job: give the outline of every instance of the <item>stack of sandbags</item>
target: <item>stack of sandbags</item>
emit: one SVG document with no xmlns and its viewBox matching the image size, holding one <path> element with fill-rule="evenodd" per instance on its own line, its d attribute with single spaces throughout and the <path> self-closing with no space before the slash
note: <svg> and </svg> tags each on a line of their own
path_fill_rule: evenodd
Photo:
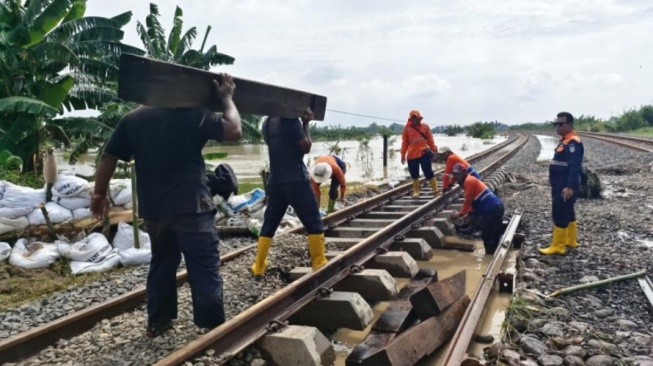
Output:
<svg viewBox="0 0 653 366">
<path fill-rule="evenodd" d="M 119 262 L 119 258 L 116 252 L 104 235 L 100 233 L 92 233 L 80 241 L 70 244 L 60 241 L 56 241 L 55 243 L 60 254 L 64 257 L 70 259 L 70 266 L 72 274 L 80 274 L 94 272 L 101 272 L 106 271 L 117 266 Z"/>
<path fill-rule="evenodd" d="M 56 261 L 60 256 L 57 245 L 49 243 L 37 242 L 29 243 L 27 239 L 21 238 L 16 243 L 11 251 L 9 258 L 9 263 L 15 266 L 31 269 L 48 267 Z"/>
</svg>

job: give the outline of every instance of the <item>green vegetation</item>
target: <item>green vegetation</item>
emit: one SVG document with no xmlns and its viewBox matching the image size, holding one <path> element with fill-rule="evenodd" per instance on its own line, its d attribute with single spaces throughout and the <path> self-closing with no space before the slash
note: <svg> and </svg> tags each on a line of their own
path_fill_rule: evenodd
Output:
<svg viewBox="0 0 653 366">
<path fill-rule="evenodd" d="M 492 139 L 495 134 L 494 122 L 476 122 L 466 128 L 468 138 L 469 137 L 483 139 Z"/>
<path fill-rule="evenodd" d="M 334 141 L 355 140 L 359 141 L 364 140 L 368 140 L 378 135 L 386 135 L 391 136 L 401 134 L 401 130 L 398 131 L 392 127 L 382 126 L 375 123 L 370 124 L 368 127 L 352 127 L 332 126 L 322 126 L 318 123 L 313 123 L 311 126 L 311 136 L 314 141 Z"/>
<path fill-rule="evenodd" d="M 465 132 L 465 128 L 461 126 L 457 125 L 451 125 L 444 128 L 443 133 L 448 136 L 455 136 L 464 132 Z"/>
</svg>

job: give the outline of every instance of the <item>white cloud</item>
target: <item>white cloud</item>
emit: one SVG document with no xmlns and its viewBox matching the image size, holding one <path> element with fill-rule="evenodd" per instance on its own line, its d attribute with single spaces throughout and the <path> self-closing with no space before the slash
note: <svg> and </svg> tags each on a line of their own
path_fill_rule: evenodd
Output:
<svg viewBox="0 0 653 366">
<path fill-rule="evenodd" d="M 550 119 L 559 110 L 609 117 L 611 112 L 650 102 L 648 80 L 653 79 L 653 50 L 644 46 L 653 32 L 653 3 L 647 0 L 564 0 L 552 2 L 529 0 L 503 0 L 488 2 L 472 0 L 447 1 L 333 0 L 322 2 L 303 0 L 256 0 L 186 1 L 158 0 L 162 23 L 169 32 L 175 5 L 179 4 L 184 10 L 184 25 L 198 27 L 197 47 L 208 24 L 214 27 L 206 43 L 217 44 L 220 51 L 236 57 L 236 65 L 217 68 L 237 76 L 322 94 L 328 97 L 328 108 L 403 120 L 410 109 L 418 108 L 436 124 L 472 122 L 478 120 L 497 120 L 509 123 Z M 105 1 L 89 1 L 87 15 L 112 16 L 131 9 L 135 16 L 126 29 L 125 43 L 141 46 L 135 31 L 135 20 L 143 21 L 149 9 L 149 2 Z M 325 123 L 370 123 L 370 119 L 329 115 Z"/>
</svg>

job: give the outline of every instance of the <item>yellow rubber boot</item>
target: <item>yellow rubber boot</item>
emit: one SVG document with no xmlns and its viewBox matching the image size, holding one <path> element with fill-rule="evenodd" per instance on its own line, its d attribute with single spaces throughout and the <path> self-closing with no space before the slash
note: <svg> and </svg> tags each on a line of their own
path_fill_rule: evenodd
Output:
<svg viewBox="0 0 653 366">
<path fill-rule="evenodd" d="M 561 228 L 554 225 L 552 241 L 548 248 L 539 248 L 539 252 L 544 255 L 559 254 L 565 254 L 565 242 L 567 238 L 567 228 Z"/>
<path fill-rule="evenodd" d="M 434 196 L 436 196 L 436 198 L 439 194 L 439 189 L 437 185 L 437 182 L 435 177 L 434 177 L 430 179 L 430 184 L 433 191 Z"/>
<path fill-rule="evenodd" d="M 336 201 L 332 199 L 329 199 L 328 203 L 328 207 L 326 213 L 329 214 L 334 212 L 335 210 L 335 205 Z"/>
<path fill-rule="evenodd" d="M 325 256 L 325 244 L 324 233 L 320 234 L 308 234 L 308 248 L 312 263 L 312 267 L 313 271 L 316 271 L 327 263 L 327 260 Z"/>
<path fill-rule="evenodd" d="M 420 192 L 420 180 L 418 179 L 413 179 L 413 198 L 419 198 Z"/>
<path fill-rule="evenodd" d="M 567 229 L 567 238 L 565 242 L 567 247 L 576 248 L 578 247 L 577 236 L 577 225 L 576 221 L 571 221 L 573 222 L 569 222 Z"/>
<path fill-rule="evenodd" d="M 266 259 L 272 242 L 272 238 L 270 237 L 259 236 L 258 239 L 257 251 L 255 261 L 251 268 L 252 273 L 256 276 L 262 276 L 264 273 L 267 265 L 267 261 Z"/>
</svg>

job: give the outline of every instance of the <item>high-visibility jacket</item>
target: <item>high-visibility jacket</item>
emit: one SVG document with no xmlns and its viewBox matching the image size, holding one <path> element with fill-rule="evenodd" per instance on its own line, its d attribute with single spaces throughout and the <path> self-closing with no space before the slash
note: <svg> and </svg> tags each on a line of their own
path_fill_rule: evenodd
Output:
<svg viewBox="0 0 653 366">
<path fill-rule="evenodd" d="M 551 186 L 561 189 L 567 187 L 571 188 L 575 191 L 579 191 L 581 180 L 581 170 L 584 153 L 584 148 L 582 143 L 580 137 L 576 135 L 575 131 L 572 131 L 561 138 L 549 166 L 549 179 Z"/>
<path fill-rule="evenodd" d="M 471 212 L 475 215 L 483 215 L 491 211 L 494 207 L 502 204 L 499 198 L 490 190 L 487 187 L 482 181 L 471 175 L 467 175 L 463 183 L 464 197 L 464 201 L 463 206 L 459 213 L 463 216 Z"/>
<path fill-rule="evenodd" d="M 337 158 L 331 155 L 324 155 L 316 159 L 315 164 L 322 163 L 326 163 L 330 165 L 332 169 L 332 174 L 331 179 L 335 179 L 339 182 L 340 188 L 341 196 L 344 196 L 346 189 L 346 182 L 345 175 L 343 171 L 340 167 L 338 163 Z M 318 200 L 321 195 L 319 185 L 311 179 L 311 183 L 313 190 Z"/>
<path fill-rule="evenodd" d="M 408 122 L 403 129 L 402 138 L 401 157 L 404 159 L 410 160 L 419 158 L 423 156 L 425 150 L 430 148 L 434 151 L 438 151 L 434 142 L 432 134 L 428 125 L 423 122 L 416 126 L 413 126 L 411 122 Z M 418 130 L 422 132 L 421 135 Z"/>
<path fill-rule="evenodd" d="M 453 166 L 456 164 L 461 164 L 466 170 L 471 166 L 465 159 L 454 153 L 451 153 L 446 160 L 446 164 L 443 176 L 443 189 L 445 190 L 455 183 L 455 180 L 452 174 L 451 174 Z"/>
</svg>

